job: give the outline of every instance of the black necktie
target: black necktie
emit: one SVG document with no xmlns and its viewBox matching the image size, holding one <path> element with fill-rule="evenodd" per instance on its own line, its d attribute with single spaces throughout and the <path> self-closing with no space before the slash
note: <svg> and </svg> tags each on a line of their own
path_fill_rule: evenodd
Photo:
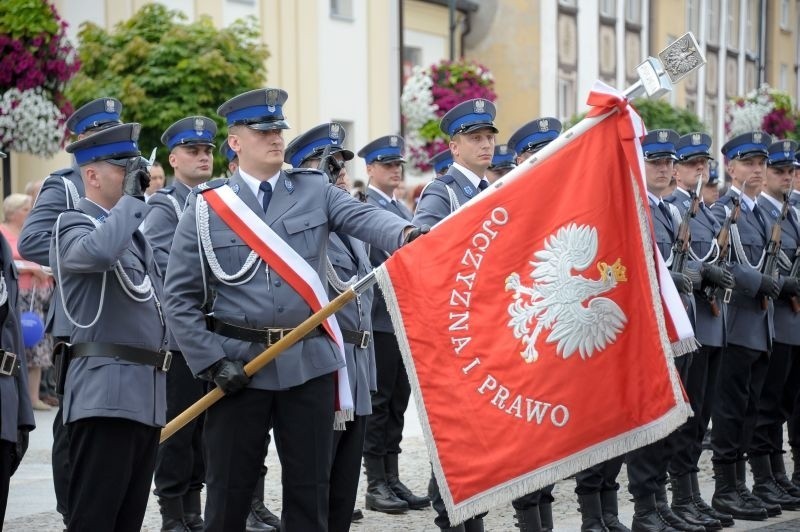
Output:
<svg viewBox="0 0 800 532">
<path fill-rule="evenodd" d="M 670 212 L 665 203 L 662 201 L 657 204 L 659 209 L 662 213 L 666 221 L 668 229 L 672 232 L 674 231 L 672 220 L 672 216 Z"/>
<path fill-rule="evenodd" d="M 481 179 L 478 185 L 479 190 L 482 191 L 488 188 L 489 184 L 487 180 L 485 179 Z"/>
<path fill-rule="evenodd" d="M 762 230 L 766 232 L 767 228 L 766 222 L 757 204 L 754 204 L 753 208 L 753 212 L 761 225 L 762 229 Z"/>
<path fill-rule="evenodd" d="M 259 186 L 259 190 L 263 191 L 262 206 L 265 214 L 269 205 L 273 192 L 271 184 L 267 181 L 262 181 Z"/>
</svg>

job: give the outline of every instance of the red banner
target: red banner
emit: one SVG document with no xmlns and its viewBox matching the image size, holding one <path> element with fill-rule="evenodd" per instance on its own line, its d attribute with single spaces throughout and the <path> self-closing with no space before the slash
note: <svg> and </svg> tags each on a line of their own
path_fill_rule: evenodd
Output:
<svg viewBox="0 0 800 532">
<path fill-rule="evenodd" d="M 588 118 L 551 156 L 526 169 L 519 169 L 436 226 L 431 232 L 391 256 L 377 274 L 387 301 L 412 382 L 435 473 L 452 522 L 456 523 L 598 463 L 661 438 L 679 426 L 690 412 L 674 368 L 658 283 L 638 157 L 639 152 L 628 112 L 615 112 L 606 118 Z"/>
</svg>

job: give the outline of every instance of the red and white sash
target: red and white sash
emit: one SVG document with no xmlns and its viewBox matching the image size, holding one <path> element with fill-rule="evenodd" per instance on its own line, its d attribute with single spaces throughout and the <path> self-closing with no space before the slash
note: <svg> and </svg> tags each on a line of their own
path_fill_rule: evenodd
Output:
<svg viewBox="0 0 800 532">
<path fill-rule="evenodd" d="M 329 303 L 326 291 L 316 271 L 235 194 L 229 185 L 203 191 L 203 197 L 216 213 L 262 260 L 288 283 L 298 293 L 315 313 Z M 337 422 L 341 421 L 339 412 L 352 411 L 354 407 L 346 367 L 342 367 L 336 373 L 336 400 Z M 326 332 L 336 344 L 345 361 L 343 337 L 335 315 L 331 315 L 322 324 Z"/>
</svg>

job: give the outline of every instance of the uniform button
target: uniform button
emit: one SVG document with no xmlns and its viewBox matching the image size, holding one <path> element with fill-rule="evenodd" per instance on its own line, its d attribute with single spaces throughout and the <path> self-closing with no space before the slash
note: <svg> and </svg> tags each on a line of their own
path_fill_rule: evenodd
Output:
<svg viewBox="0 0 800 532">
<path fill-rule="evenodd" d="M 136 212 L 135 214 L 134 212 L 134 217 L 138 219 L 142 217 L 142 216 L 141 212 Z"/>
<path fill-rule="evenodd" d="M 281 313 L 284 311 L 284 307 L 283 306 L 279 306 L 277 309 L 278 312 Z"/>
<path fill-rule="evenodd" d="M 282 283 L 281 282 L 280 280 L 276 280 L 275 279 L 274 284 L 276 287 L 280 287 Z"/>
<path fill-rule="evenodd" d="M 235 243 L 236 241 L 236 239 L 235 238 L 231 238 L 231 243 Z"/>
<path fill-rule="evenodd" d="M 306 222 L 305 220 L 304 224 L 307 228 L 309 226 L 309 222 L 307 220 Z"/>
</svg>

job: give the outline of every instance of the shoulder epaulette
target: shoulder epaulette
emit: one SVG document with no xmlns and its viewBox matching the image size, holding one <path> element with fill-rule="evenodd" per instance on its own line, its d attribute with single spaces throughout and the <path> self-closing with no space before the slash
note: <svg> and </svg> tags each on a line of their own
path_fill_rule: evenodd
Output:
<svg viewBox="0 0 800 532">
<path fill-rule="evenodd" d="M 51 171 L 50 176 L 66 176 L 71 174 L 74 172 L 74 168 L 64 168 L 52 172 Z"/>
<path fill-rule="evenodd" d="M 451 184 L 455 182 L 455 177 L 449 174 L 443 174 L 445 175 L 437 176 L 435 179 L 440 181 L 446 184 Z"/>
<path fill-rule="evenodd" d="M 166 194 L 171 194 L 176 190 L 175 186 L 166 186 L 156 191 L 157 193 Z"/>
<path fill-rule="evenodd" d="M 288 176 L 311 175 L 325 176 L 324 172 L 316 169 L 310 168 L 289 168 L 282 171 Z"/>
<path fill-rule="evenodd" d="M 205 191 L 217 188 L 228 183 L 229 179 L 227 178 L 217 178 L 201 184 L 194 188 L 192 191 L 195 194 L 205 192 Z"/>
<path fill-rule="evenodd" d="M 715 203 L 720 203 L 724 205 L 730 203 L 734 197 L 729 194 L 722 195 L 724 196 L 719 197 Z"/>
</svg>

